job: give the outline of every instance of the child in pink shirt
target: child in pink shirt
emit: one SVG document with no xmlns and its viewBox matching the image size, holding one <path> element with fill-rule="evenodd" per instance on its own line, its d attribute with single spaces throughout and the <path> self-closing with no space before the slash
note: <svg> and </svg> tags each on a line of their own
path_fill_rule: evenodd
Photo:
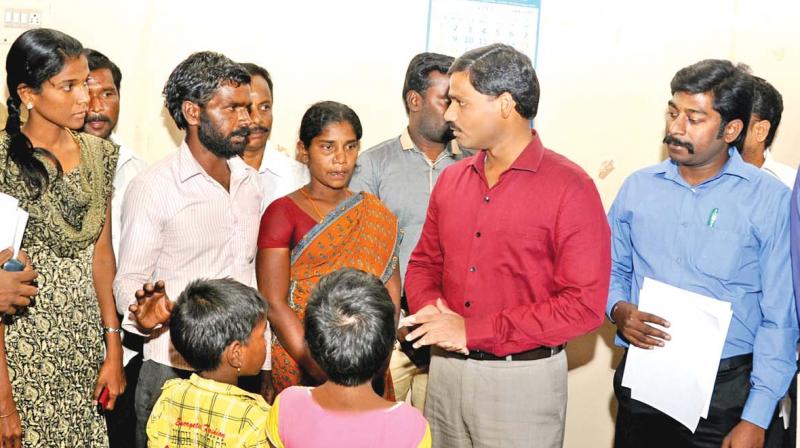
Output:
<svg viewBox="0 0 800 448">
<path fill-rule="evenodd" d="M 362 271 L 347 268 L 336 271 L 321 279 L 311 296 L 304 319 L 305 337 L 312 356 L 329 378 L 320 387 L 290 387 L 278 395 L 269 414 L 268 431 L 269 440 L 275 448 L 314 447 L 337 448 L 371 447 L 400 448 L 431 447 L 430 427 L 420 412 L 407 404 L 387 401 L 374 392 L 371 381 L 374 376 L 385 369 L 395 341 L 395 310 L 387 291 L 379 279 Z"/>
</svg>

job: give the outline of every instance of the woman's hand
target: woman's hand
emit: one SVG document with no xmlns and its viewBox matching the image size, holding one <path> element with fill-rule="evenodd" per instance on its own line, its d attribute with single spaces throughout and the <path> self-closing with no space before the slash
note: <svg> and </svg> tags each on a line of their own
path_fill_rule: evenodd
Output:
<svg viewBox="0 0 800 448">
<path fill-rule="evenodd" d="M 0 400 L 0 443 L 3 448 L 22 448 L 22 429 L 20 417 L 16 408 L 16 405 L 11 395 Z"/>
<path fill-rule="evenodd" d="M 123 393 L 126 387 L 126 380 L 121 357 L 114 357 L 118 359 L 107 356 L 100 369 L 95 386 L 93 397 L 93 401 L 96 403 L 103 388 L 106 387 L 108 390 L 108 403 L 104 410 L 113 410 L 116 398 Z"/>
</svg>

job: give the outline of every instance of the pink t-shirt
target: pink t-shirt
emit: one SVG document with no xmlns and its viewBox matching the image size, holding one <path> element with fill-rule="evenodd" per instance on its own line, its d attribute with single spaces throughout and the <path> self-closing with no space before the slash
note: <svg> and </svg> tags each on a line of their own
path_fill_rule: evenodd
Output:
<svg viewBox="0 0 800 448">
<path fill-rule="evenodd" d="M 276 447 L 283 448 L 303 447 L 348 448 L 366 447 L 405 448 L 430 447 L 430 431 L 427 422 L 418 410 L 405 403 L 399 403 L 391 408 L 357 413 L 333 412 L 322 408 L 314 400 L 311 394 L 311 388 L 295 386 L 286 389 L 279 394 L 271 410 L 268 432 L 272 442 Z"/>
</svg>

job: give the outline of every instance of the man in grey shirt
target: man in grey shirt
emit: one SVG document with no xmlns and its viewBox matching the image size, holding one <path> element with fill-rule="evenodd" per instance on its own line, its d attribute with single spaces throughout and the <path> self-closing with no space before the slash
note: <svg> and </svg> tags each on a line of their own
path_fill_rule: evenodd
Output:
<svg viewBox="0 0 800 448">
<path fill-rule="evenodd" d="M 425 220 L 430 194 L 442 169 L 473 153 L 458 148 L 449 125 L 443 117 L 449 104 L 448 91 L 449 81 L 447 72 L 455 58 L 435 53 L 421 53 L 412 58 L 406 73 L 402 94 L 408 117 L 408 125 L 401 135 L 379 144 L 361 154 L 349 188 L 353 191 L 364 191 L 377 195 L 398 218 L 399 224 L 405 233 L 400 248 L 401 279 L 404 279 L 410 255 L 417 243 Z M 410 392 L 412 405 L 424 410 L 428 358 L 424 352 L 414 354 L 410 345 L 401 349 L 399 342 L 393 352 L 390 366 L 396 397 L 400 400 L 405 399 Z M 403 308 L 407 311 L 404 299 Z"/>
</svg>

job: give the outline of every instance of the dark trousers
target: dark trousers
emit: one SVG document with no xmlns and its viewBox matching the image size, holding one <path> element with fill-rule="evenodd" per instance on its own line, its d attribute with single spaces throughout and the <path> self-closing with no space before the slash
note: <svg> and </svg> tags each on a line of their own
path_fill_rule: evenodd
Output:
<svg viewBox="0 0 800 448">
<path fill-rule="evenodd" d="M 619 404 L 615 432 L 615 448 L 661 447 L 678 448 L 682 447 L 703 448 L 719 448 L 726 435 L 741 421 L 741 415 L 750 390 L 750 379 L 752 368 L 752 355 L 738 356 L 722 360 L 717 374 L 707 419 L 701 419 L 694 434 L 674 419 L 648 405 L 631 398 L 631 389 L 621 386 L 627 355 L 627 351 L 617 368 L 614 378 L 614 391 Z M 774 417 L 767 431 L 766 440 L 770 440 L 770 434 L 777 430 L 783 431 L 782 423 L 777 417 L 777 408 Z M 765 444 L 765 447 L 782 446 L 778 444 L 773 445 Z"/>
<path fill-rule="evenodd" d="M 142 355 L 138 354 L 124 367 L 127 385 L 125 392 L 121 395 L 117 397 L 114 410 L 104 412 L 108 434 L 110 448 L 135 448 L 136 420 L 135 409 L 134 405 L 135 399 L 136 387 L 142 362 Z"/>
<path fill-rule="evenodd" d="M 173 368 L 156 362 L 152 360 L 148 360 L 143 362 L 140 372 L 135 397 L 136 425 L 136 444 L 137 448 L 147 448 L 147 439 L 146 428 L 149 416 L 154 406 L 160 395 L 162 387 L 167 380 L 178 378 L 186 379 L 190 377 L 192 372 Z"/>
</svg>

